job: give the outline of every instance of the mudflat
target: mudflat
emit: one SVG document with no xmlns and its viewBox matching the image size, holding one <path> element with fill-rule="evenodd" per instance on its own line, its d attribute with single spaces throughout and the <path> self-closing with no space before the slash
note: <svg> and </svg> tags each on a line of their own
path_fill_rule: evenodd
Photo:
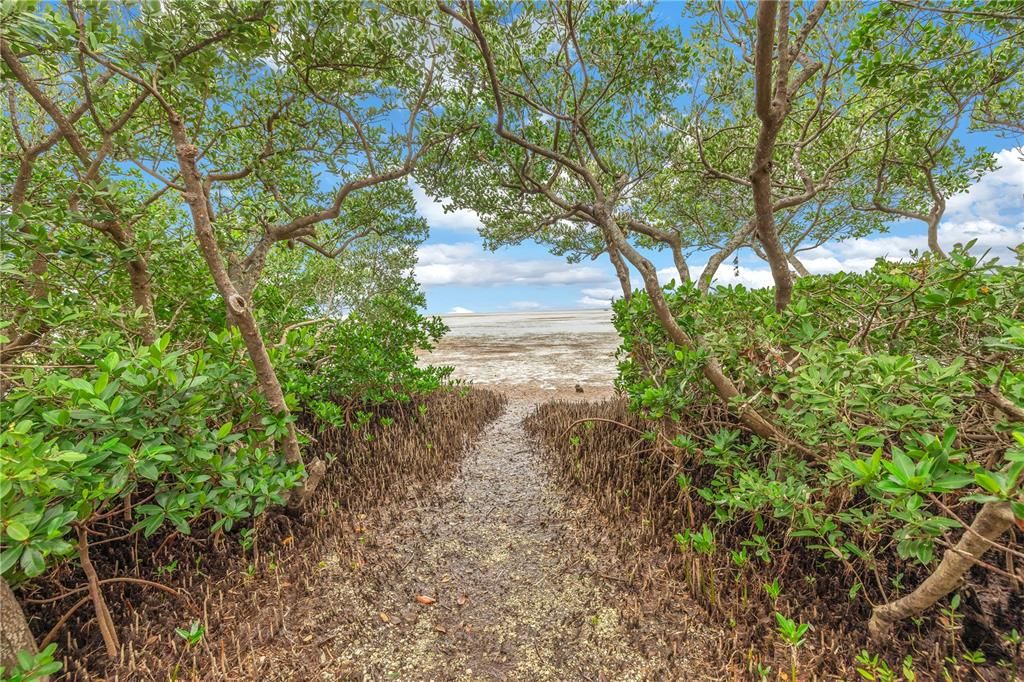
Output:
<svg viewBox="0 0 1024 682">
<path fill-rule="evenodd" d="M 611 310 L 549 311 L 516 313 L 462 314 L 443 317 L 451 330 L 434 351 L 421 355 L 424 363 L 455 366 L 454 377 L 481 387 L 498 389 L 511 397 L 542 401 L 559 398 L 575 398 L 598 399 L 612 395 L 617 363 L 615 356 L 619 338 L 611 323 Z M 583 390 L 582 396 L 575 390 L 578 384 Z"/>
</svg>

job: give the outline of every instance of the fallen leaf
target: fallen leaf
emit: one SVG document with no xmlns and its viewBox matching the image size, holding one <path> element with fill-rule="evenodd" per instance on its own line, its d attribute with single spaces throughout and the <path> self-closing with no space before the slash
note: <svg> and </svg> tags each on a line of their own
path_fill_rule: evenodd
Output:
<svg viewBox="0 0 1024 682">
<path fill-rule="evenodd" d="M 446 628 L 439 624 L 434 626 L 435 631 L 446 634 L 447 632 Z"/>
<path fill-rule="evenodd" d="M 419 603 L 425 605 L 430 605 L 435 603 L 437 600 L 429 596 L 423 595 L 416 595 L 415 600 Z"/>
<path fill-rule="evenodd" d="M 379 616 L 380 620 L 386 623 L 390 623 L 391 622 L 390 617 L 385 613 L 380 611 Z"/>
<path fill-rule="evenodd" d="M 459 606 L 463 606 L 467 603 L 468 599 L 467 595 L 460 595 L 457 599 L 457 603 Z"/>
</svg>

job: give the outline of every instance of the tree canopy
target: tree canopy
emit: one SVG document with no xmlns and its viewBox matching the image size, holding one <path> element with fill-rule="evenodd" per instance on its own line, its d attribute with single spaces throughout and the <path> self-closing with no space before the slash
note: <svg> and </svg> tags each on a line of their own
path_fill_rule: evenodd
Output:
<svg viewBox="0 0 1024 682">
<path fill-rule="evenodd" d="M 1021 265 L 980 260 L 967 246 L 944 250 L 937 236 L 949 201 L 997 166 L 992 152 L 964 141 L 971 130 L 1019 141 L 1024 132 L 1024 5 L 1017 1 L 747 2 L 681 5 L 682 22 L 666 23 L 651 4 L 609 0 L 552 2 L 167 0 L 129 4 L 69 1 L 7 4 L 0 10 L 1 184 L 0 397 L 3 405 L 0 560 L 5 587 L 27 582 L 75 556 L 88 575 L 90 534 L 120 512 L 136 534 L 237 531 L 276 504 L 299 516 L 330 463 L 310 448 L 319 427 L 359 429 L 375 405 L 404 403 L 445 387 L 452 368 L 424 367 L 416 358 L 445 334 L 442 320 L 422 315 L 425 297 L 415 279 L 416 251 L 429 234 L 412 192 L 412 180 L 449 208 L 474 210 L 489 248 L 535 242 L 572 261 L 608 257 L 622 288 L 615 321 L 623 340 L 619 388 L 636 414 L 669 432 L 699 412 L 725 429 L 667 437 L 676 454 L 703 451 L 720 473 L 700 493 L 726 511 L 715 520 L 729 525 L 746 513 L 790 520 L 785 538 L 809 538 L 857 578 L 883 561 L 924 565 L 920 587 L 900 596 L 869 586 L 876 638 L 942 599 L 1023 514 Z M 880 263 L 865 275 L 812 276 L 801 259 L 821 245 L 882 233 L 903 219 L 921 224 L 930 250 L 911 264 Z M 768 292 L 712 287 L 718 269 L 743 250 L 768 263 L 774 285 Z M 116 659 L 119 640 L 98 588 L 91 593 L 107 653 Z M 843 486 L 857 488 L 865 499 L 836 501 Z M 658 276 L 663 251 L 672 259 L 672 277 Z M 22 665 L 2 648 L 0 666 Z"/>
</svg>

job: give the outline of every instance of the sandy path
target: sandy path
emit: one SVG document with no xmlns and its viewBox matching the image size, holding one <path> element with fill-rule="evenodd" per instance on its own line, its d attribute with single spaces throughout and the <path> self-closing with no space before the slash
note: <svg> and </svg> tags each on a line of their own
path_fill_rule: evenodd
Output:
<svg viewBox="0 0 1024 682">
<path fill-rule="evenodd" d="M 594 521 L 567 503 L 530 447 L 520 423 L 532 404 L 517 400 L 487 429 L 476 448 L 464 460 L 459 474 L 419 505 L 411 501 L 392 522 L 366 522 L 355 556 L 348 547 L 327 554 L 309 598 L 299 607 L 298 623 L 278 639 L 270 654 L 281 679 L 637 680 L 677 678 L 685 653 L 669 664 L 645 645 L 642 652 L 633 642 L 652 642 L 652 636 L 630 631 L 616 604 L 622 603 L 616 583 L 602 575 L 618 562 L 586 543 L 587 533 L 577 532 Z M 437 601 L 427 605 L 416 602 L 420 594 Z"/>
</svg>

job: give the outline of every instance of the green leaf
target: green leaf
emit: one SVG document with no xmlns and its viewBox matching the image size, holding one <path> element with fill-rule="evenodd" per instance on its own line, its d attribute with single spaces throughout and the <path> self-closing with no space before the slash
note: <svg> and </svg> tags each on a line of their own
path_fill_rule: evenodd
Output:
<svg viewBox="0 0 1024 682">
<path fill-rule="evenodd" d="M 81 378 L 73 378 L 69 380 L 64 380 L 60 383 L 71 389 L 93 395 L 93 384 L 86 380 Z"/>
<path fill-rule="evenodd" d="M 6 574 L 18 561 L 23 551 L 25 546 L 21 544 L 19 544 L 12 547 L 10 547 L 0 552 L 0 574 Z"/>
<path fill-rule="evenodd" d="M 216 433 L 216 439 L 221 440 L 225 439 L 231 432 L 233 425 L 231 421 L 228 421 L 220 427 Z"/>
<path fill-rule="evenodd" d="M 33 546 L 26 547 L 22 555 L 20 563 L 22 569 L 28 577 L 34 577 L 41 574 L 45 571 L 45 562 L 42 553 Z"/>
<path fill-rule="evenodd" d="M 975 480 L 977 484 L 987 491 L 993 494 L 1000 494 L 1002 491 L 1000 484 L 993 476 L 986 472 L 975 472 Z"/>
<path fill-rule="evenodd" d="M 70 421 L 70 414 L 68 410 L 64 409 L 57 409 L 55 410 L 49 410 L 42 413 L 43 418 L 46 422 L 55 426 L 66 426 Z"/>
<path fill-rule="evenodd" d="M 25 525 L 18 521 L 12 520 L 7 525 L 6 531 L 8 536 L 14 541 L 21 542 L 27 540 L 30 536 L 30 531 Z"/>
<path fill-rule="evenodd" d="M 160 473 L 156 465 L 152 462 L 143 460 L 144 461 L 137 462 L 135 468 L 138 473 L 148 480 L 158 480 Z"/>
<path fill-rule="evenodd" d="M 82 461 L 88 458 L 88 455 L 79 452 L 69 451 L 61 451 L 56 458 L 59 461 L 72 463 Z"/>
</svg>

